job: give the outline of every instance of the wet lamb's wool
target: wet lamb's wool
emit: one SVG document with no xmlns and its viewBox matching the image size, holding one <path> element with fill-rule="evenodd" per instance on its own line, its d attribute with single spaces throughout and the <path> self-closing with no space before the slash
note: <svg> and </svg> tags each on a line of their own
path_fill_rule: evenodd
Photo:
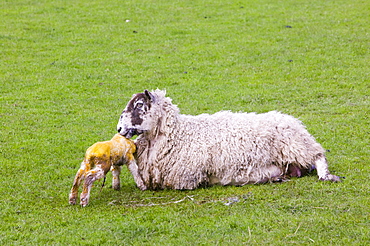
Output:
<svg viewBox="0 0 370 246">
<path fill-rule="evenodd" d="M 290 116 L 274 111 L 262 114 L 250 113 L 234 113 L 227 111 L 218 112 L 212 115 L 204 114 L 193 116 L 180 114 L 177 106 L 172 104 L 171 99 L 165 96 L 165 91 L 155 90 L 157 91 L 135 94 L 124 111 L 118 124 L 118 129 L 121 134 L 130 137 L 134 134 L 140 134 L 136 141 L 137 149 L 137 160 L 139 171 L 146 186 L 152 189 L 192 189 L 213 184 L 230 185 L 243 185 L 249 183 L 261 183 L 282 178 L 286 176 L 300 176 L 314 165 L 317 166 L 319 178 L 323 180 L 339 181 L 338 177 L 330 174 L 327 167 L 323 149 L 308 132 L 300 121 Z"/>
<path fill-rule="evenodd" d="M 110 141 L 98 142 L 87 149 L 85 156 L 80 168 L 77 172 L 69 196 L 69 203 L 73 205 L 76 204 L 78 189 L 82 181 L 85 180 L 82 193 L 81 192 L 80 204 L 84 206 L 88 205 L 92 186 L 95 181 L 104 177 L 111 169 L 113 174 L 112 187 L 117 190 L 120 189 L 120 179 L 121 165 L 126 164 L 134 177 L 136 183 L 140 189 L 145 190 L 146 188 L 141 178 L 138 173 L 138 169 L 133 154 L 136 150 L 135 144 L 130 140 L 118 134 L 116 134 Z"/>
</svg>

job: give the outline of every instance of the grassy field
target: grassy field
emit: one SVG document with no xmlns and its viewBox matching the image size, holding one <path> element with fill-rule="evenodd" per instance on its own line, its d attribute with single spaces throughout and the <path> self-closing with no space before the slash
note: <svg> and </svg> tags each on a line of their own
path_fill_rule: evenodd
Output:
<svg viewBox="0 0 370 246">
<path fill-rule="evenodd" d="M 170 1 L 129 0 L 125 1 L 81 0 L 73 1 L 51 0 L 4 0 L 0 5 L 0 105 L 0 169 L 0 245 L 180 245 L 308 245 L 370 245 L 369 139 L 370 89 L 370 3 L 364 0 L 308 1 L 296 0 L 224 1 L 218 0 Z M 85 208 L 68 205 L 68 194 L 75 174 L 87 148 L 95 142 L 110 139 L 116 132 L 118 117 L 132 94 L 155 88 L 165 89 L 184 114 L 212 113 L 221 110 L 260 112 L 276 110 L 298 117 L 328 152 L 327 156 L 332 173 L 347 178 L 341 183 L 319 182 L 314 175 L 279 184 L 249 185 L 242 187 L 214 187 L 189 191 L 140 191 L 125 167 L 120 191 L 111 190 L 111 174 L 107 179 L 108 185 L 100 191 L 98 183 L 93 190 L 90 205 Z"/>
</svg>

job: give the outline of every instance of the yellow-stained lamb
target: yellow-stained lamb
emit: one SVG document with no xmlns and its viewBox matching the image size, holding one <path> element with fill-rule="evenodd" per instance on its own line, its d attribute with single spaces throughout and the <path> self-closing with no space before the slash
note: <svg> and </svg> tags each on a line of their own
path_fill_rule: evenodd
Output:
<svg viewBox="0 0 370 246">
<path fill-rule="evenodd" d="M 98 142 L 87 149 L 85 156 L 80 168 L 76 174 L 69 196 L 69 203 L 73 205 L 76 204 L 78 189 L 82 181 L 85 180 L 80 198 L 80 204 L 84 206 L 88 205 L 89 201 L 91 188 L 94 181 L 105 177 L 109 170 L 112 170 L 113 179 L 112 183 L 113 189 L 118 190 L 120 189 L 120 174 L 122 165 L 126 164 L 134 178 L 137 185 L 141 190 L 145 190 L 146 188 L 141 177 L 138 172 L 138 167 L 135 160 L 134 155 L 136 148 L 135 144 L 130 140 L 117 133 L 110 141 Z"/>
</svg>

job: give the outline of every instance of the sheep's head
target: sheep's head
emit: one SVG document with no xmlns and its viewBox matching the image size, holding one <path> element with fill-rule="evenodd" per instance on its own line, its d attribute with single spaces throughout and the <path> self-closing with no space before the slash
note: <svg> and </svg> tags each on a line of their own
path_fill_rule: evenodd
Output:
<svg viewBox="0 0 370 246">
<path fill-rule="evenodd" d="M 150 131 L 153 125 L 154 120 L 150 110 L 155 102 L 155 95 L 147 90 L 145 90 L 144 93 L 139 93 L 134 95 L 128 103 L 126 107 L 123 111 L 118 122 L 117 127 L 118 133 L 127 138 L 130 138 L 135 135 L 139 135 L 147 131 Z"/>
</svg>

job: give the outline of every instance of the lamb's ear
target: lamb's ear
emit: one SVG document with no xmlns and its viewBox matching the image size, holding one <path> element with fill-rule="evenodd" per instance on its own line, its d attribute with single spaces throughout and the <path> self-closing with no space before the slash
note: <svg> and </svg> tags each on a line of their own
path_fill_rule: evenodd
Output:
<svg viewBox="0 0 370 246">
<path fill-rule="evenodd" d="M 144 93 L 150 100 L 150 101 L 154 102 L 154 98 L 155 99 L 153 94 L 147 90 L 145 90 Z"/>
</svg>

